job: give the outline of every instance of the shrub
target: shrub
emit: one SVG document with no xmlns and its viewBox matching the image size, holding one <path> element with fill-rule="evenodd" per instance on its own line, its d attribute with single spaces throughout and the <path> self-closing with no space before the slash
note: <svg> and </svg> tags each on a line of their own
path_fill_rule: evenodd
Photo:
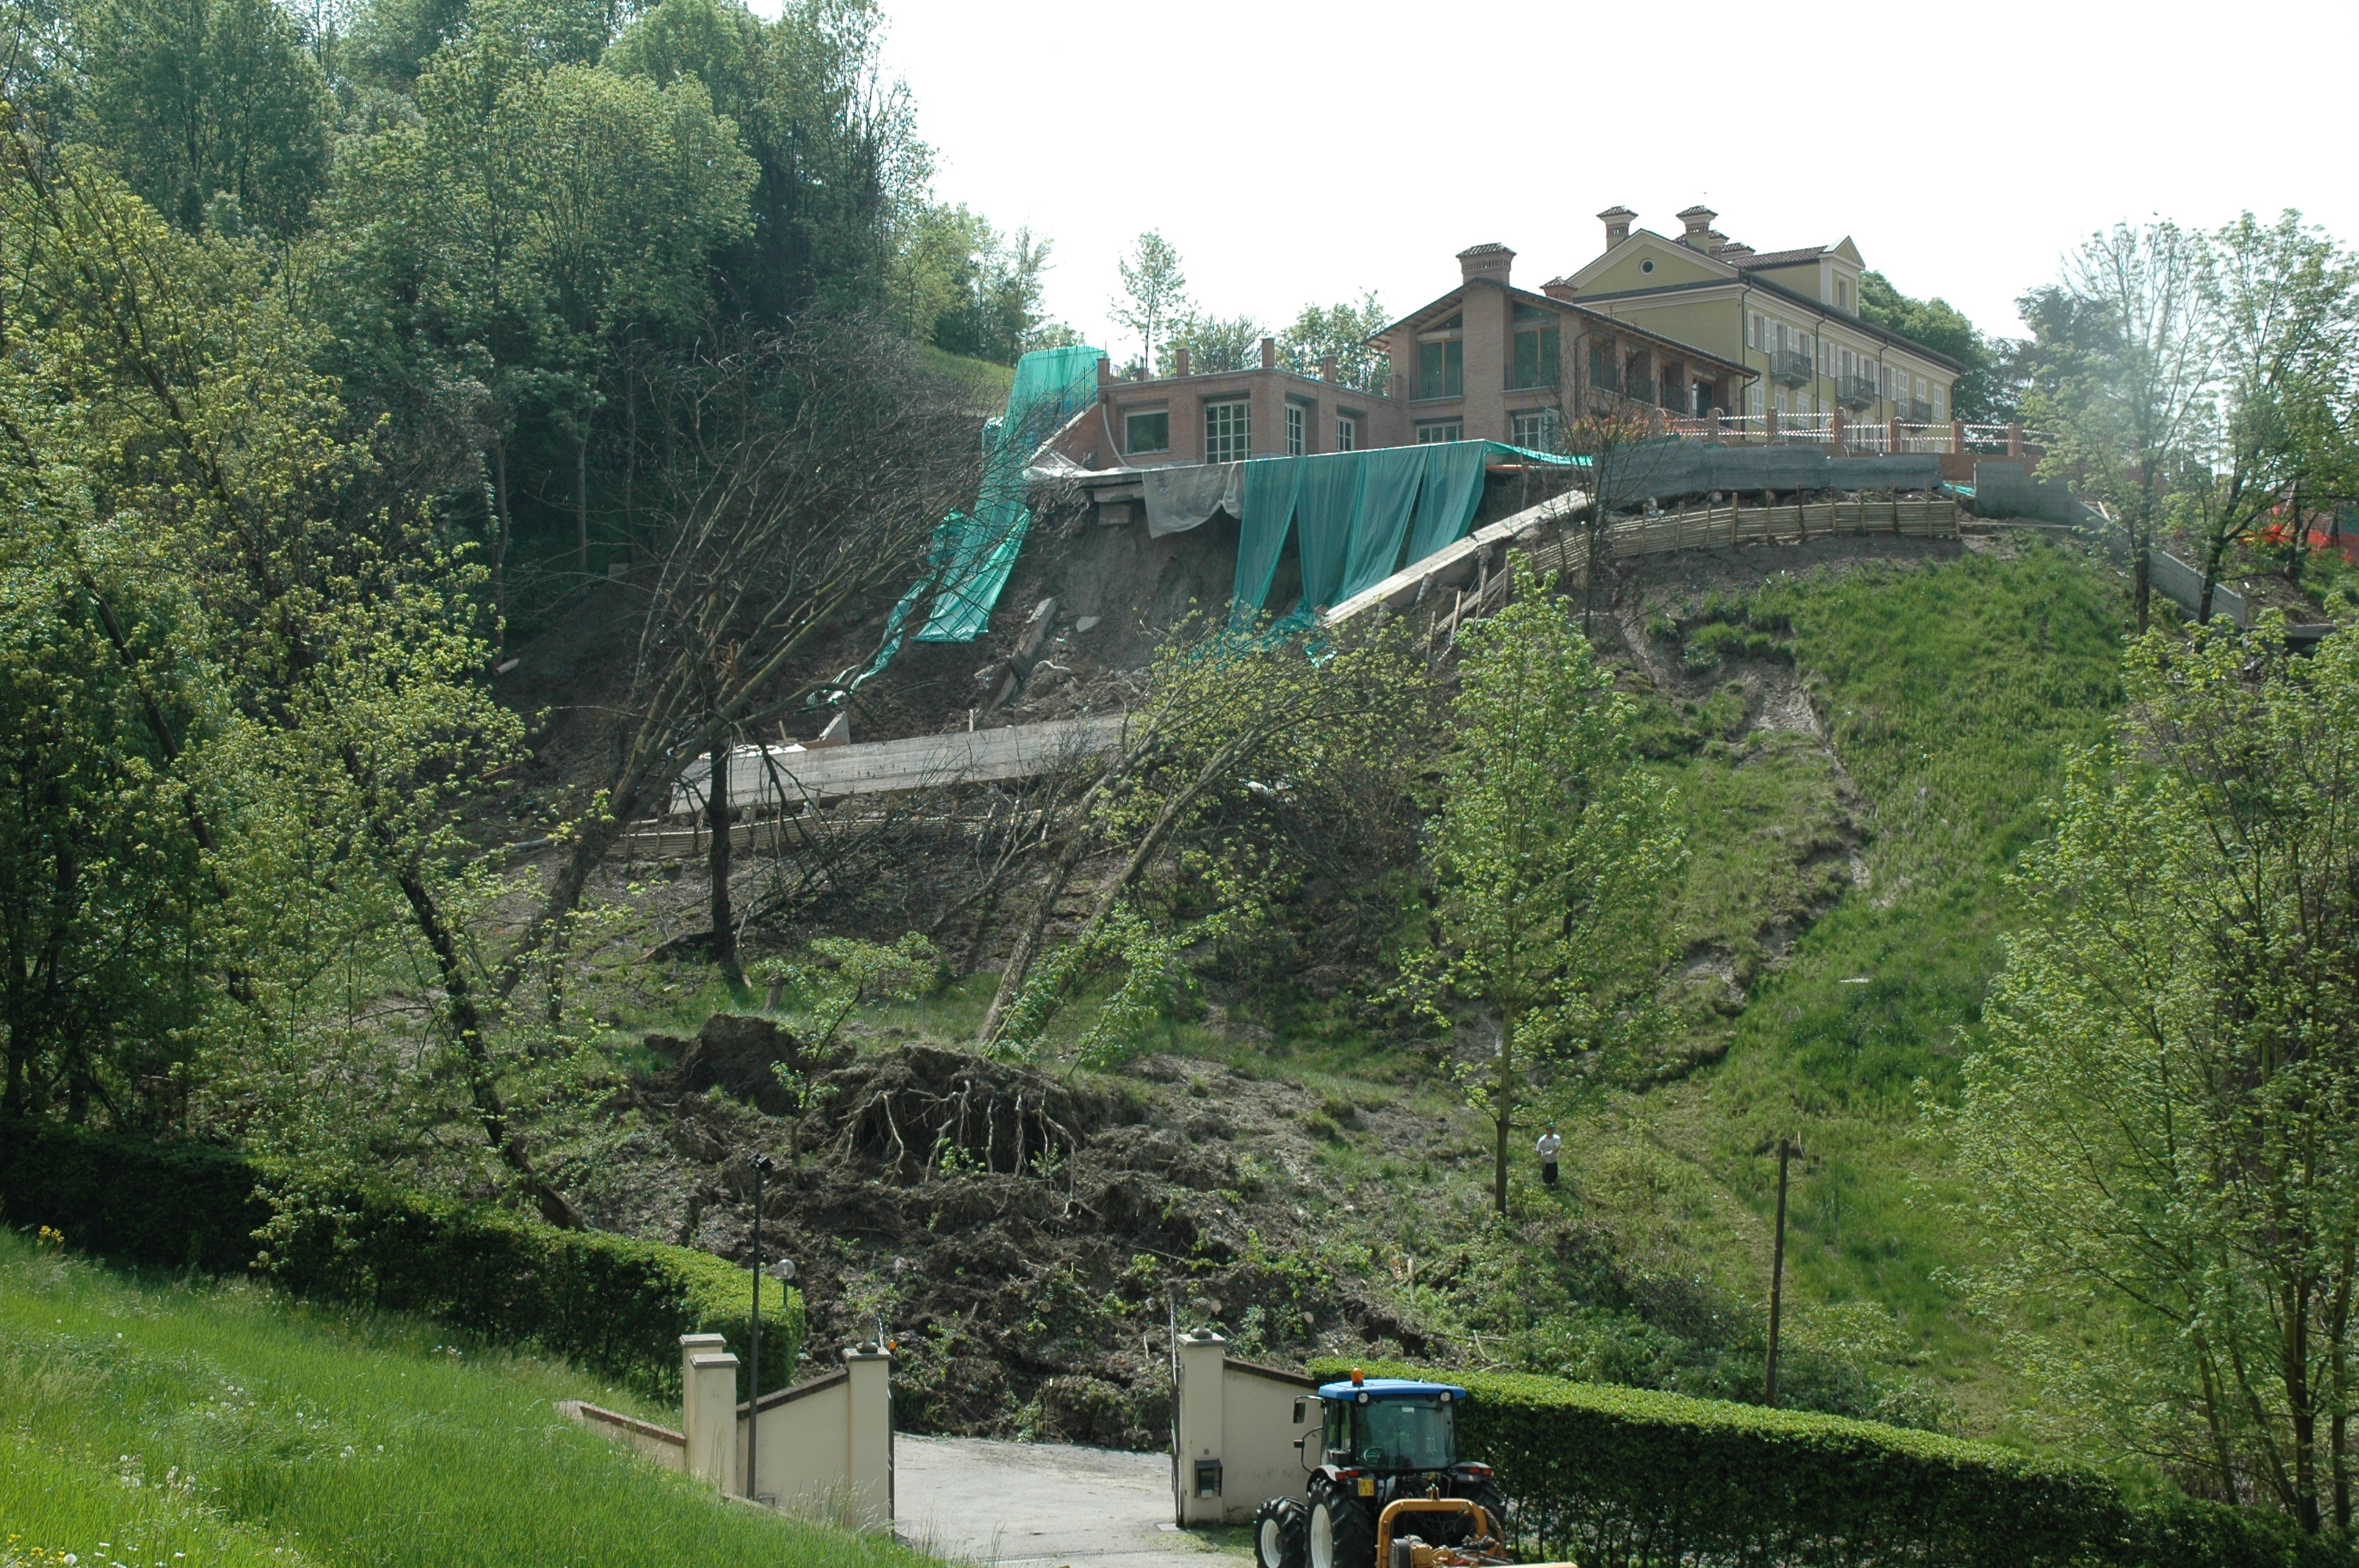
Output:
<svg viewBox="0 0 2359 1568">
<path fill-rule="evenodd" d="M 82 1249 L 125 1261 L 174 1268 L 263 1269 L 293 1292 L 432 1317 L 483 1335 L 528 1342 L 659 1398 L 678 1394 L 680 1334 L 721 1331 L 742 1344 L 751 1292 L 745 1271 L 709 1253 L 603 1233 L 565 1231 L 504 1211 L 385 1189 L 342 1193 L 277 1215 L 261 1191 L 267 1173 L 228 1151 L 195 1145 L 163 1145 L 42 1121 L 0 1122 L 0 1213 L 16 1227 L 53 1226 Z M 785 1385 L 805 1328 L 799 1293 L 766 1281 L 764 1308 L 764 1390 Z M 268 1230 L 266 1257 L 257 1241 Z"/>
<path fill-rule="evenodd" d="M 1833 1417 L 1522 1375 L 1439 1372 L 1362 1364 L 1371 1375 L 1426 1376 L 1468 1388 L 1461 1422 L 1461 1452 L 1493 1465 L 1523 1544 L 1596 1568 L 1663 1564 L 1943 1564 L 1957 1568 L 2041 1568 L 2105 1564 L 2129 1568 L 2347 1568 L 2354 1559 L 2343 1543 L 2301 1537 L 2284 1518 L 2178 1498 L 2139 1506 L 2106 1476 L 2081 1465 L 1930 1433 Z M 1322 1360 L 1311 1368 L 1321 1379 L 1347 1373 L 1350 1363 Z"/>
</svg>

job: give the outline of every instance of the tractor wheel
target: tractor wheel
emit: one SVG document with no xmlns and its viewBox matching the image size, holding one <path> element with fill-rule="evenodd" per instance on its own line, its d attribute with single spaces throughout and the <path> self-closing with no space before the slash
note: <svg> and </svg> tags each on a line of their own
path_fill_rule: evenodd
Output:
<svg viewBox="0 0 2359 1568">
<path fill-rule="evenodd" d="M 1267 1499 L 1258 1509 L 1254 1523 L 1256 1568 L 1305 1568 L 1307 1521 L 1305 1506 L 1299 1498 L 1281 1498 Z"/>
<path fill-rule="evenodd" d="M 1308 1568 L 1381 1568 L 1374 1563 L 1375 1528 L 1369 1510 L 1355 1498 L 1327 1487 L 1315 1493 L 1310 1501 L 1308 1533 Z"/>
</svg>

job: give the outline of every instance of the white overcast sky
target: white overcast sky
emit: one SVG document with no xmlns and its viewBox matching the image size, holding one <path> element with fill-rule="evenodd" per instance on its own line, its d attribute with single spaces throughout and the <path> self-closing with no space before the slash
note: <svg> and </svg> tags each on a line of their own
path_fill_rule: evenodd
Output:
<svg viewBox="0 0 2359 1568">
<path fill-rule="evenodd" d="M 1764 251 L 1854 237 L 1865 259 L 1909 294 L 1945 297 L 1988 331 L 2019 331 L 2011 302 L 2091 228 L 2159 213 L 2198 226 L 2294 205 L 2346 241 L 2359 241 L 2359 185 L 2345 80 L 2359 59 L 2359 0 L 2102 0 L 1782 7 L 1659 4 L 1491 5 L 1353 0 L 1143 4 L 1136 0 L 887 0 L 887 61 L 914 92 L 922 135 L 938 149 L 937 195 L 1055 242 L 1048 308 L 1117 354 L 1130 348 L 1107 325 L 1118 257 L 1139 232 L 1158 228 L 1177 248 L 1200 306 L 1283 325 L 1304 302 L 1334 302 L 1368 287 L 1401 312 L 1452 287 L 1458 249 L 1495 239 L 1516 250 L 1516 280 L 1529 286 L 1580 266 L 1602 248 L 1595 211 L 1621 202 L 1658 232 L 1678 233 L 1674 212 L 1700 200 L 1720 212 L 1717 228 Z"/>
</svg>

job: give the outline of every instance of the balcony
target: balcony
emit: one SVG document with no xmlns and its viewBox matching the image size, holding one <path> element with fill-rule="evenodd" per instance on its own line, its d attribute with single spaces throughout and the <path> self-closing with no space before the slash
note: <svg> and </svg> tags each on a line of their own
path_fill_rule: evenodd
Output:
<svg viewBox="0 0 2359 1568">
<path fill-rule="evenodd" d="M 1608 362 L 1593 361 L 1590 371 L 1590 385 L 1594 390 L 1619 394 L 1623 389 L 1623 378 L 1619 369 Z"/>
<path fill-rule="evenodd" d="M 1931 406 L 1927 400 L 1914 399 L 1908 405 L 1908 418 L 1912 423 L 1926 424 L 1930 422 L 1932 417 Z"/>
<path fill-rule="evenodd" d="M 1664 409 L 1683 416 L 1690 416 L 1695 412 L 1691 406 L 1692 395 L 1684 381 L 1666 381 L 1661 384 L 1659 402 Z"/>
<path fill-rule="evenodd" d="M 1795 350 L 1776 350 L 1769 352 L 1770 366 L 1769 374 L 1772 381 L 1793 386 L 1807 384 L 1815 378 L 1815 364 L 1811 355 Z"/>
<path fill-rule="evenodd" d="M 1855 410 L 1874 406 L 1878 400 L 1878 388 L 1875 377 L 1854 374 L 1839 378 L 1837 401 L 1843 408 Z"/>
<path fill-rule="evenodd" d="M 1623 395 L 1632 401 L 1642 404 L 1651 404 L 1657 402 L 1657 384 L 1652 378 L 1642 378 L 1636 375 L 1628 375 L 1624 378 Z"/>
</svg>

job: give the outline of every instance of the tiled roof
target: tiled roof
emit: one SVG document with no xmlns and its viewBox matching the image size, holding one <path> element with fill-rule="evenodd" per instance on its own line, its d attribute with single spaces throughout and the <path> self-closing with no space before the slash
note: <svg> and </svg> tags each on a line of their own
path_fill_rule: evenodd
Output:
<svg viewBox="0 0 2359 1568">
<path fill-rule="evenodd" d="M 1758 253 L 1729 259 L 1732 265 L 1747 269 L 1759 266 L 1782 265 L 1812 259 L 1827 254 L 1829 247 L 1819 245 L 1770 253 Z"/>
<path fill-rule="evenodd" d="M 1476 244 L 1458 253 L 1455 260 L 1473 256 L 1498 254 L 1506 254 L 1511 255 L 1515 254 L 1510 248 L 1501 243 L 1493 242 Z"/>
</svg>

